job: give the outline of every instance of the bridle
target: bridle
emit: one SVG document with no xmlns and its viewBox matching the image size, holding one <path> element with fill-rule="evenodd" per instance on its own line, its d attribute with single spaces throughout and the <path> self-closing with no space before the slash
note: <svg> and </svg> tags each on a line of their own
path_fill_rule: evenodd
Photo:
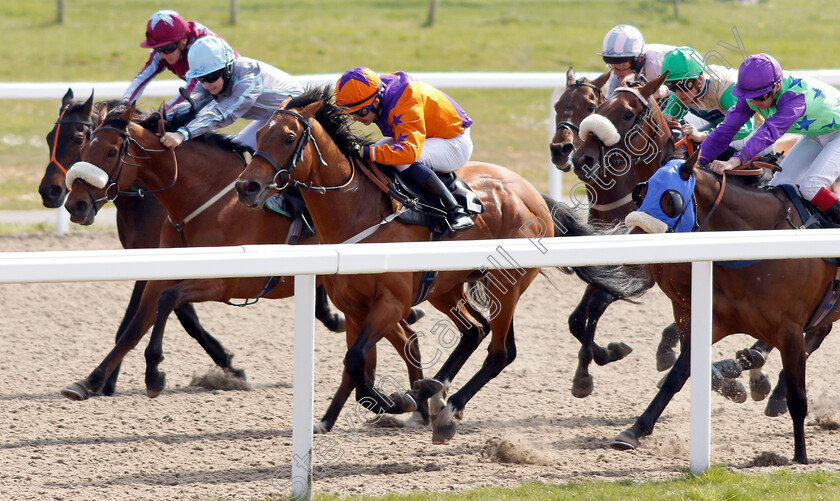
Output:
<svg viewBox="0 0 840 501">
<path fill-rule="evenodd" d="M 598 98 L 599 104 L 604 101 L 603 93 L 600 87 L 588 82 L 584 81 L 584 79 L 578 79 L 574 84 L 567 85 L 567 89 L 583 87 L 588 87 L 596 91 Z M 569 121 L 561 121 L 556 124 L 555 132 L 565 128 L 573 133 L 575 138 L 579 132 L 579 126 Z"/>
<path fill-rule="evenodd" d="M 90 120 L 65 120 L 64 117 L 65 113 L 69 110 L 72 105 L 68 105 L 62 109 L 62 110 L 57 121 L 55 123 L 56 126 L 55 131 L 50 159 L 50 163 L 56 165 L 66 177 L 67 171 L 68 170 L 57 158 L 57 149 L 61 126 L 63 124 L 80 124 L 86 126 L 85 133 L 85 139 L 86 141 L 90 140 L 93 128 L 93 122 Z"/>
<path fill-rule="evenodd" d="M 119 190 L 119 183 L 123 170 L 124 164 L 136 167 L 142 167 L 142 165 L 129 162 L 126 158 L 131 158 L 137 160 L 151 160 L 149 153 L 159 153 L 167 151 L 166 149 L 154 149 L 146 148 L 131 136 L 128 130 L 129 124 L 123 129 L 110 126 L 100 126 L 90 133 L 91 137 L 99 132 L 108 130 L 116 132 L 122 137 L 122 143 L 113 168 L 108 172 L 101 168 L 100 169 L 108 175 L 103 197 L 96 197 L 86 183 L 81 184 L 83 188 L 87 193 L 92 203 L 95 215 L 98 211 L 100 202 L 107 203 L 115 200 L 119 195 L 139 197 L 161 193 L 169 190 L 176 184 L 178 177 L 178 164 L 174 149 L 169 149 L 172 155 L 174 164 L 174 175 L 171 183 L 164 188 L 155 190 L 144 190 L 142 186 L 134 190 Z M 136 156 L 129 151 L 132 144 L 136 145 L 146 156 Z M 162 117 L 159 124 L 159 130 L 164 131 L 164 121 Z M 81 179 L 72 180 L 74 185 Z M 117 173 L 115 177 L 111 174 Z"/>
<path fill-rule="evenodd" d="M 313 180 L 320 171 L 321 167 L 328 165 L 324 160 L 317 142 L 313 138 L 311 133 L 312 125 L 309 119 L 294 111 L 282 109 L 278 109 L 272 114 L 286 114 L 294 117 L 303 125 L 303 129 L 294 152 L 285 168 L 281 168 L 271 155 L 261 150 L 256 150 L 253 156 L 263 158 L 275 169 L 276 173 L 271 184 L 266 188 L 273 188 L 282 192 L 290 186 L 294 186 L 305 191 L 323 194 L 327 192 L 337 191 L 347 186 L 353 181 L 355 172 L 355 162 L 351 162 L 351 174 L 349 180 L 342 185 L 329 187 L 313 186 Z M 291 177 L 292 170 L 304 159 L 304 152 L 310 142 L 317 153 L 319 161 L 318 167 L 305 181 L 297 181 Z"/>
</svg>

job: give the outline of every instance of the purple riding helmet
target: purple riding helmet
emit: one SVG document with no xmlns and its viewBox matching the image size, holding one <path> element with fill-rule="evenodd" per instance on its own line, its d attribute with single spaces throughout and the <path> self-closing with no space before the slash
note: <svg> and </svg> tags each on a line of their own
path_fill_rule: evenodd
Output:
<svg viewBox="0 0 840 501">
<path fill-rule="evenodd" d="M 772 90 L 774 85 L 782 80 L 782 70 L 780 64 L 771 55 L 763 53 L 749 55 L 740 66 L 738 74 L 738 79 L 737 83 L 732 90 L 732 94 L 739 98 L 746 98 L 748 99 L 758 97 Z"/>
</svg>

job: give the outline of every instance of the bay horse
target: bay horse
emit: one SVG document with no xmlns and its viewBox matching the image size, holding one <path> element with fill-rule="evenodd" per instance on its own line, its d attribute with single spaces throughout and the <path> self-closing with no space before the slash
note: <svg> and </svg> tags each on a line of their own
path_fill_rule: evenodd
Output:
<svg viewBox="0 0 840 501">
<path fill-rule="evenodd" d="M 636 207 L 632 199 L 632 192 L 638 182 L 631 164 L 649 177 L 664 161 L 678 155 L 667 121 L 651 98 L 665 77 L 640 86 L 621 87 L 609 99 L 605 99 L 582 118 L 577 129 L 579 143 L 575 145 L 571 161 L 576 175 L 586 186 L 589 203 L 589 223 L 609 223 L 622 219 Z M 578 366 L 573 380 L 572 395 L 582 399 L 592 394 L 594 383 L 588 367 L 593 360 L 600 366 L 621 359 L 632 352 L 632 348 L 624 342 L 610 343 L 605 350 L 594 342 L 595 331 L 599 320 L 606 310 L 616 299 L 608 293 L 588 285 L 583 296 L 569 319 L 569 326 L 573 335 L 581 341 Z M 677 360 L 673 348 L 680 338 L 673 323 L 664 329 L 657 353 L 657 366 L 660 371 L 668 368 Z M 716 386 L 726 388 L 728 398 L 740 398 L 741 393 L 735 383 L 724 380 Z M 598 78 L 602 79 L 610 76 L 608 72 Z M 615 125 L 609 117 L 617 117 Z M 654 284 L 652 278 L 648 283 L 651 288 Z"/>
<path fill-rule="evenodd" d="M 549 146 L 551 161 L 558 169 L 564 172 L 569 172 L 572 166 L 571 159 L 576 148 L 581 142 L 578 134 L 580 122 L 594 111 L 605 100 L 602 88 L 609 78 L 611 72 L 607 71 L 592 81 L 585 78 L 575 79 L 575 69 L 570 66 L 566 74 L 566 87 L 554 105 L 555 115 L 555 131 Z"/>
<path fill-rule="evenodd" d="M 85 101 L 74 101 L 73 89 L 68 89 L 61 102 L 58 119 L 46 137 L 50 152 L 50 159 L 38 189 L 44 207 L 57 208 L 63 204 L 67 194 L 66 177 L 68 169 L 81 159 L 81 150 L 95 127 L 101 123 L 108 111 L 119 103 L 115 100 L 94 103 L 93 94 Z M 154 248 L 159 247 L 160 231 L 167 216 L 165 208 L 155 197 L 122 196 L 115 199 L 117 232 L 122 246 L 127 249 Z M 196 340 L 219 367 L 228 372 L 244 376 L 244 371 L 231 365 L 232 356 L 216 339 L 201 326 L 194 307 L 186 302 L 175 309 L 176 316 L 188 334 Z M 134 286 L 128 305 L 116 333 L 116 341 L 122 336 L 130 320 L 135 315 L 146 281 L 137 281 Z M 102 393 L 107 396 L 113 395 L 120 369 L 117 365 L 102 388 Z M 320 303 L 326 306 L 325 295 L 322 288 L 323 299 Z"/>
<path fill-rule="evenodd" d="M 809 348 L 813 351 L 828 333 L 832 322 L 840 318 L 840 312 L 826 301 L 839 270 L 835 260 L 812 259 L 762 260 L 735 267 L 716 263 L 714 270 L 712 341 L 716 342 L 730 334 L 745 333 L 778 349 L 781 355 L 787 392 L 787 406 L 793 423 L 794 437 L 794 462 L 807 464 L 804 424 L 807 408 L 805 377 L 806 360 Z M 645 199 L 639 210 L 627 216 L 626 223 L 635 232 L 673 231 L 672 219 L 682 220 L 694 217 L 695 223 L 686 225 L 689 231 L 724 231 L 797 228 L 803 224 L 798 212 L 781 187 L 769 190 L 759 189 L 743 182 L 736 182 L 731 174 L 720 176 L 696 165 L 699 151 L 687 160 L 669 163 L 657 172 L 640 195 Z M 668 374 L 662 387 L 642 415 L 610 444 L 616 449 L 638 448 L 640 438 L 651 433 L 655 423 L 675 393 L 680 390 L 689 376 L 690 354 L 691 273 L 689 263 L 649 265 L 651 272 L 662 291 L 671 299 L 676 323 L 682 334 L 681 354 Z"/>
<path fill-rule="evenodd" d="M 438 410 L 433 408 L 433 444 L 448 442 L 457 431 L 452 419 L 461 415 L 469 399 L 516 358 L 513 317 L 517 302 L 540 270 L 519 268 L 514 271 L 496 270 L 438 271 L 426 299 L 449 318 L 462 335 L 458 344 L 434 377 L 415 384 L 413 390 L 388 397 L 374 386 L 373 376 L 364 369 L 377 342 L 405 315 L 418 297 L 424 272 L 324 276 L 324 282 L 333 304 L 347 315 L 348 343 L 343 378 L 355 384 L 357 401 L 374 412 L 401 413 L 412 409 L 420 402 L 442 394 L 490 328 L 491 338 L 484 363 L 477 373 Z M 350 132 L 348 115 L 331 103 L 332 91 L 327 87 L 309 89 L 277 111 L 257 134 L 258 151 L 235 185 L 243 204 L 258 208 L 272 192 L 294 185 L 300 187 L 322 242 L 340 244 L 374 226 L 379 229 L 365 238 L 364 242 L 409 242 L 430 240 L 429 228 L 392 221 L 394 211 L 390 197 L 373 180 L 376 176 L 363 174 L 373 164 L 363 164 L 358 155 L 358 148 L 371 142 Z M 547 238 L 555 235 L 556 217 L 566 226 L 565 235 L 582 234 L 586 226 L 578 222 L 562 204 L 550 203 L 519 175 L 503 167 L 487 163 L 469 162 L 457 172 L 484 204 L 485 211 L 476 217 L 475 226 L 450 237 L 457 240 L 518 238 L 533 236 L 522 230 L 536 223 Z M 593 267 L 575 269 L 579 276 L 596 283 L 622 298 L 634 294 L 640 285 L 610 268 Z M 464 297 L 465 284 L 482 279 L 494 306 L 494 314 L 487 322 Z"/>
<path fill-rule="evenodd" d="M 174 153 L 161 147 L 158 136 L 148 128 L 160 118 L 154 114 L 139 123 L 132 106 L 112 111 L 92 134 L 92 139 L 81 149 L 85 165 L 76 164 L 69 172 L 68 184 L 72 186 L 65 205 L 75 223 L 91 224 L 101 204 L 137 183 L 143 183 L 147 196 L 155 195 L 166 209 L 169 220 L 160 233 L 161 247 L 231 245 L 270 243 L 282 243 L 289 233 L 291 222 L 287 217 L 269 212 L 254 213 L 241 207 L 233 194 L 232 183 L 244 165 L 239 155 L 246 148 L 233 142 L 229 137 L 212 134 L 188 142 Z M 270 291 L 265 278 L 251 278 L 166 281 L 150 281 L 144 288 L 137 311 L 116 346 L 101 364 L 85 379 L 65 387 L 62 393 L 70 399 L 86 399 L 90 392 L 96 391 L 127 352 L 134 347 L 152 323 L 154 328 L 146 354 L 147 364 L 146 383 L 149 396 L 157 396 L 165 386 L 165 375 L 157 370 L 162 357 L 161 344 L 166 320 L 173 309 L 188 302 L 228 301 L 232 298 L 287 297 L 293 295 L 293 281 L 283 276 Z M 423 373 L 412 368 L 413 379 L 420 379 Z M 310 243 L 318 243 L 315 236 L 303 239 Z M 208 176 L 207 165 L 213 165 L 213 175 Z M 403 354 L 404 342 L 397 345 Z"/>
</svg>

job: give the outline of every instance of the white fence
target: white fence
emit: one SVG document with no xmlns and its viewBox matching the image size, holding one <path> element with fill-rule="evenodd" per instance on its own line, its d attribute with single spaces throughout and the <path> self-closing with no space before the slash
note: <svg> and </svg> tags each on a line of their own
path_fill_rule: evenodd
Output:
<svg viewBox="0 0 840 501">
<path fill-rule="evenodd" d="M 495 254 L 501 250 L 523 268 L 536 267 L 675 262 L 692 262 L 692 332 L 690 444 L 690 468 L 693 473 L 702 473 L 710 465 L 711 351 L 712 260 L 807 258 L 836 255 L 840 244 L 840 229 L 801 231 L 765 231 L 576 237 L 501 240 L 305 246 L 267 245 L 225 247 L 95 251 L 65 251 L 0 253 L 0 283 L 131 280 L 228 277 L 235 276 L 295 275 L 295 304 L 292 487 L 294 496 L 308 499 L 311 494 L 312 475 L 314 351 L 314 274 L 348 274 L 427 270 L 457 270 L 499 267 Z"/>
</svg>

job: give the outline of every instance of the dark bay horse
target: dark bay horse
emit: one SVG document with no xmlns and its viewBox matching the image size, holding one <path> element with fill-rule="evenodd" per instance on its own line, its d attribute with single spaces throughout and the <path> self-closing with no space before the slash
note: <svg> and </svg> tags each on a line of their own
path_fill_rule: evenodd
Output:
<svg viewBox="0 0 840 501">
<path fill-rule="evenodd" d="M 74 101 L 72 89 L 68 89 L 61 102 L 58 119 L 46 137 L 50 150 L 50 159 L 40 184 L 39 191 L 44 207 L 55 208 L 62 206 L 67 194 L 66 181 L 67 170 L 81 159 L 81 150 L 95 127 L 101 123 L 108 111 L 117 105 L 117 100 L 94 103 L 93 94 L 85 101 Z M 122 196 L 115 199 L 117 231 L 122 246 L 127 249 L 144 248 L 155 248 L 159 246 L 160 230 L 167 216 L 165 208 L 155 197 Z M 175 309 L 176 316 L 188 334 L 196 340 L 219 366 L 226 371 L 245 374 L 240 370 L 231 366 L 231 355 L 220 343 L 201 326 L 194 308 L 191 304 L 186 303 Z M 135 315 L 146 281 L 137 281 L 134 286 L 128 306 L 116 333 L 116 341 L 122 336 L 130 320 Z M 102 388 L 102 393 L 111 396 L 114 392 L 120 368 L 118 364 Z"/>
<path fill-rule="evenodd" d="M 787 392 L 787 406 L 794 424 L 794 462 L 807 463 L 804 424 L 807 408 L 805 373 L 807 354 L 822 342 L 832 322 L 840 318 L 840 311 L 831 308 L 825 316 L 818 315 L 826 306 L 825 299 L 839 267 L 825 260 L 817 259 L 761 260 L 745 266 L 735 267 L 716 264 L 714 268 L 712 341 L 716 342 L 730 334 L 745 333 L 778 349 L 781 355 Z M 721 176 L 696 166 L 699 151 L 686 161 L 677 161 L 662 168 L 648 184 L 641 209 L 627 216 L 627 225 L 637 232 L 669 231 L 673 226 L 669 218 L 680 220 L 694 217 L 696 223 L 687 227 L 708 231 L 764 229 L 792 229 L 803 224 L 798 212 L 781 188 L 762 190 L 734 180 L 732 175 Z M 648 407 L 629 429 L 621 433 L 610 445 L 618 449 L 637 448 L 640 438 L 651 433 L 656 421 L 672 398 L 682 387 L 689 376 L 690 354 L 691 273 L 689 263 L 650 265 L 650 270 L 660 288 L 672 301 L 675 320 L 682 335 L 681 353 L 665 380 L 664 384 Z"/>
<path fill-rule="evenodd" d="M 72 187 L 65 204 L 73 221 L 84 224 L 92 222 L 98 209 L 106 200 L 141 182 L 148 196 L 155 195 L 165 208 L 170 219 L 160 234 L 161 247 L 233 245 L 271 243 L 284 243 L 292 223 L 287 217 L 267 211 L 256 213 L 241 206 L 234 195 L 232 182 L 245 165 L 239 155 L 245 148 L 232 142 L 230 138 L 213 134 L 190 141 L 175 151 L 163 149 L 155 132 L 146 128 L 158 123 L 156 114 L 138 123 L 133 106 L 114 110 L 92 134 L 92 138 L 82 149 L 83 163 L 75 165 L 68 173 L 68 182 Z M 146 351 L 147 367 L 146 381 L 148 394 L 154 398 L 165 387 L 165 376 L 158 371 L 164 327 L 170 312 L 186 302 L 228 301 L 232 298 L 281 298 L 293 295 L 293 281 L 283 276 L 270 291 L 265 278 L 250 278 L 167 281 L 150 281 L 144 289 L 136 312 L 116 346 L 106 358 L 86 379 L 69 386 L 62 391 L 68 398 L 83 399 L 98 389 L 128 351 L 136 345 L 150 326 L 154 324 L 150 344 Z M 317 244 L 317 237 L 308 237 L 307 242 Z M 420 379 L 423 373 L 416 371 L 414 379 Z M 404 341 L 397 346 L 403 354 Z M 212 165 L 212 175 L 208 175 L 208 165 Z"/>
<path fill-rule="evenodd" d="M 622 88 L 583 117 L 578 128 L 580 143 L 576 145 L 572 159 L 575 173 L 586 186 L 589 203 L 589 221 L 610 223 L 622 219 L 636 207 L 631 196 L 637 182 L 631 165 L 638 166 L 641 172 L 649 176 L 666 160 L 676 155 L 669 127 L 655 103 L 651 106 L 651 98 L 663 78 L 639 87 Z M 581 341 L 578 367 L 573 381 L 572 394 L 580 398 L 589 396 L 595 387 L 588 367 L 593 359 L 600 366 L 623 358 L 633 350 L 626 343 L 610 343 L 605 350 L 594 342 L 595 331 L 599 320 L 606 310 L 616 299 L 607 292 L 588 286 L 580 302 L 569 318 L 570 331 Z M 660 371 L 666 369 L 674 363 L 676 356 L 672 349 L 678 341 L 678 334 L 673 324 L 664 330 L 657 356 L 657 365 Z M 609 117 L 618 117 L 614 125 Z M 648 147 L 647 139 L 654 147 Z"/>
<path fill-rule="evenodd" d="M 460 341 L 434 378 L 416 384 L 413 391 L 388 397 L 374 386 L 373 376 L 365 368 L 377 342 L 404 316 L 418 297 L 423 272 L 324 276 L 324 282 L 331 300 L 347 316 L 348 344 L 343 378 L 354 382 L 358 402 L 375 412 L 401 413 L 412 409 L 417 403 L 438 395 L 447 387 L 490 328 L 491 338 L 483 367 L 458 391 L 453 393 L 433 421 L 433 443 L 446 443 L 456 432 L 453 418 L 461 414 L 468 401 L 490 380 L 498 375 L 516 356 L 513 315 L 519 299 L 540 270 L 519 268 L 515 270 L 438 271 L 427 298 L 434 307 L 446 315 L 461 334 Z M 394 213 L 390 197 L 364 172 L 368 168 L 360 163 L 356 148 L 370 142 L 351 133 L 348 116 L 330 102 L 333 93 L 326 87 L 308 90 L 277 111 L 258 133 L 258 151 L 236 183 L 241 202 L 250 207 L 258 207 L 276 190 L 292 184 L 300 187 L 323 243 L 342 243 L 374 225 L 380 227 L 365 242 L 406 242 L 430 240 L 430 231 L 424 227 L 393 222 L 379 225 Z M 554 236 L 557 219 L 561 219 L 566 235 L 582 234 L 587 227 L 576 221 L 562 204 L 548 203 L 528 182 L 510 170 L 492 164 L 469 162 L 457 172 L 484 204 L 485 212 L 477 216 L 475 227 L 455 234 L 454 239 L 495 239 L 534 236 L 523 230 L 537 223 L 545 237 Z M 597 283 L 621 297 L 636 293 L 640 285 L 605 268 L 575 269 L 580 276 Z M 494 315 L 487 322 L 464 298 L 465 283 L 482 280 L 494 304 Z"/>
</svg>

